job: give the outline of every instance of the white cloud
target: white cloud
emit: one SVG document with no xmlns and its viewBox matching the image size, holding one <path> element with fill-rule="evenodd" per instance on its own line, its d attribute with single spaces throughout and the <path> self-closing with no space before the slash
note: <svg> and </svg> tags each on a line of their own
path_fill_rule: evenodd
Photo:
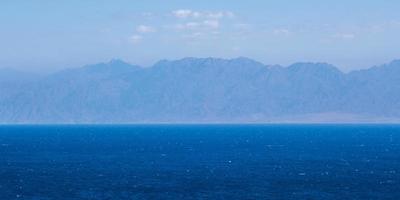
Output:
<svg viewBox="0 0 400 200">
<path fill-rule="evenodd" d="M 225 16 L 223 12 L 210 12 L 205 15 L 209 18 L 212 18 L 219 19 Z"/>
<path fill-rule="evenodd" d="M 197 29 L 202 25 L 196 22 L 187 22 L 189 23 L 180 24 L 176 24 L 174 27 L 175 29 L 180 30 L 192 30 Z"/>
<path fill-rule="evenodd" d="M 333 37 L 338 39 L 349 40 L 355 39 L 356 35 L 352 33 L 343 33 L 339 34 L 335 34 Z"/>
<path fill-rule="evenodd" d="M 216 19 L 220 19 L 225 17 L 228 18 L 233 18 L 235 16 L 233 12 L 229 11 L 220 11 L 216 12 L 205 12 L 203 15 L 207 18 Z"/>
<path fill-rule="evenodd" d="M 180 9 L 178 10 L 172 11 L 172 15 L 178 18 L 184 19 L 189 18 L 194 18 L 213 19 L 220 19 L 225 17 L 226 18 L 232 18 L 234 17 L 234 13 L 230 11 L 221 11 L 213 12 L 207 11 L 205 12 L 195 11 L 188 9 Z"/>
<path fill-rule="evenodd" d="M 130 42 L 134 44 L 137 44 L 141 42 L 143 38 L 141 35 L 132 35 L 130 38 Z"/>
<path fill-rule="evenodd" d="M 183 23 L 175 25 L 174 28 L 178 30 L 195 30 L 199 31 L 200 30 L 217 29 L 219 28 L 220 24 L 218 20 L 205 20 L 202 22 L 191 22 Z"/>
<path fill-rule="evenodd" d="M 176 10 L 172 12 L 173 15 L 178 18 L 187 18 L 193 15 L 194 15 L 192 10 L 184 9 L 179 9 L 181 10 Z"/>
<path fill-rule="evenodd" d="M 205 20 L 203 23 L 204 26 L 206 27 L 215 29 L 219 28 L 219 24 L 220 25 L 218 20 Z"/>
<path fill-rule="evenodd" d="M 139 25 L 136 29 L 137 32 L 142 33 L 147 33 L 156 32 L 156 29 L 150 26 L 143 25 Z"/>
<path fill-rule="evenodd" d="M 194 33 L 183 35 L 184 38 L 191 39 L 197 39 L 201 38 L 204 34 L 200 32 L 194 32 Z"/>
<path fill-rule="evenodd" d="M 225 14 L 226 17 L 230 18 L 234 18 L 235 16 L 235 14 L 234 13 L 230 11 L 226 11 Z"/>
</svg>

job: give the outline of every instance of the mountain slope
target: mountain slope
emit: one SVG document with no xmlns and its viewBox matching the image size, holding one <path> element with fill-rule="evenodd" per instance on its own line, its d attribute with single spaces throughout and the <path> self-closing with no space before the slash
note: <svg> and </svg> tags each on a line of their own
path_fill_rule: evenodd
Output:
<svg viewBox="0 0 400 200">
<path fill-rule="evenodd" d="M 113 60 L 108 63 L 103 63 L 66 70 L 44 77 L 37 81 L 27 83 L 3 92 L 0 96 L 0 123 L 116 123 L 171 122 L 282 122 L 291 121 L 312 122 L 316 121 L 335 122 L 358 121 L 380 121 L 400 118 L 400 61 L 395 61 L 386 65 L 365 70 L 352 72 L 348 74 L 343 73 L 333 66 L 325 63 L 297 63 L 288 67 L 274 66 L 267 66 L 247 58 L 242 57 L 235 59 L 203 58 L 188 58 L 172 61 L 163 60 L 148 68 L 131 65 L 120 60 Z"/>
</svg>

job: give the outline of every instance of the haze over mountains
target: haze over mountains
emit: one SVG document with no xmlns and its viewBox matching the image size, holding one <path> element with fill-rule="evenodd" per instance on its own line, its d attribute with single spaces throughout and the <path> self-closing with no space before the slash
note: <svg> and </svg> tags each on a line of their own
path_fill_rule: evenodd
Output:
<svg viewBox="0 0 400 200">
<path fill-rule="evenodd" d="M 22 73 L 7 69 L 0 69 L 0 123 L 157 123 L 161 122 L 182 123 L 200 123 L 298 122 L 400 122 L 400 61 L 394 61 L 388 64 L 363 70 L 344 73 L 331 65 L 323 63 L 297 63 L 287 67 L 277 66 L 269 66 L 244 57 L 233 59 L 205 58 L 186 58 L 174 61 L 163 60 L 148 68 L 132 65 L 119 60 L 60 71 L 51 75 L 39 76 Z"/>
</svg>

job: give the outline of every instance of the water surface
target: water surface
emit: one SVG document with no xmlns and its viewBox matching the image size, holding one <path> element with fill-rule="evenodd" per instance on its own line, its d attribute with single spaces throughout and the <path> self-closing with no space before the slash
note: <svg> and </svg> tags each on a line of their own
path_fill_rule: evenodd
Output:
<svg viewBox="0 0 400 200">
<path fill-rule="evenodd" d="M 0 126 L 0 199 L 329 199 L 400 199 L 400 126 L 392 125 L 131 125 L 129 126 Z"/>
</svg>

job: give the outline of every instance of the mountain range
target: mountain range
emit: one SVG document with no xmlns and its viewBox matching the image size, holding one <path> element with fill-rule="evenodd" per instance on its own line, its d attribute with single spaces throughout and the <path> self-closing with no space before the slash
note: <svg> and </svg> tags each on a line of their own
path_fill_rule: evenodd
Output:
<svg viewBox="0 0 400 200">
<path fill-rule="evenodd" d="M 296 63 L 287 67 L 275 65 L 266 65 L 248 58 L 241 57 L 233 59 L 207 58 L 187 58 L 172 61 L 162 60 L 150 67 L 143 67 L 132 65 L 120 60 L 111 60 L 110 62 L 63 70 L 52 74 L 39 76 L 8 69 L 0 69 L 0 123 L 6 124 L 19 123 L 192 123 L 289 123 L 295 122 L 314 123 L 322 122 L 341 123 L 372 122 L 377 123 L 400 122 L 400 59 L 384 65 L 346 73 L 329 64 L 323 63 Z"/>
</svg>

